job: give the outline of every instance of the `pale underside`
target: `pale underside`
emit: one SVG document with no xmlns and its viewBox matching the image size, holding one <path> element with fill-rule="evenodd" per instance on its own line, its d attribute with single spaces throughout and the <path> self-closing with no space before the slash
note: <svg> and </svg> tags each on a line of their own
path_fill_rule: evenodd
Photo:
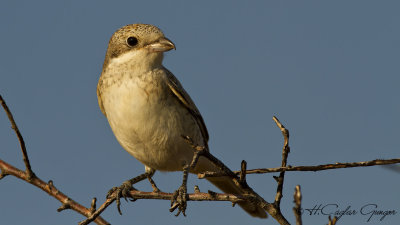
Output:
<svg viewBox="0 0 400 225">
<path fill-rule="evenodd" d="M 201 132 L 196 120 L 187 108 L 186 109 L 172 91 L 168 85 L 167 78 L 167 71 L 163 68 L 158 68 L 142 74 L 138 75 L 126 73 L 121 73 L 118 77 L 119 81 L 115 81 L 116 76 L 105 77 L 102 81 L 108 90 L 102 93 L 102 103 L 109 123 L 119 143 L 133 156 L 147 166 L 155 170 L 168 171 L 175 171 L 182 170 L 183 166 L 191 162 L 193 155 L 193 148 L 180 136 L 187 135 L 194 139 L 197 144 L 206 145 Z"/>
<path fill-rule="evenodd" d="M 97 93 L 101 110 L 106 116 L 117 139 L 124 149 L 146 166 L 146 170 L 175 171 L 183 170 L 183 167 L 192 161 L 194 150 L 182 137 L 182 135 L 191 137 L 197 145 L 207 146 L 208 133 L 201 115 L 191 99 L 175 77 L 161 65 L 162 59 L 162 54 L 149 53 L 144 50 L 136 50 L 124 54 L 114 59 L 104 67 L 99 81 Z M 226 193 L 243 194 L 242 190 L 236 186 L 230 177 L 216 177 L 207 179 Z M 208 171 L 220 171 L 211 161 L 201 157 L 192 173 Z M 267 216 L 264 210 L 249 202 L 243 202 L 238 204 L 250 214 L 257 217 L 266 218 Z"/>
</svg>

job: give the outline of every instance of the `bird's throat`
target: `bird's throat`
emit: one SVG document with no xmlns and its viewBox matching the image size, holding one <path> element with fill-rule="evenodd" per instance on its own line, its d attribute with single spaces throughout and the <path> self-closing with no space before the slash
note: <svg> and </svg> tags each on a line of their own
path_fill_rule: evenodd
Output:
<svg viewBox="0 0 400 225">
<path fill-rule="evenodd" d="M 114 58 L 110 60 L 109 64 L 107 69 L 116 70 L 124 69 L 127 70 L 134 70 L 137 72 L 145 72 L 153 70 L 162 67 L 163 53 L 161 52 L 151 52 L 144 49 L 135 50 L 129 51 Z"/>
</svg>

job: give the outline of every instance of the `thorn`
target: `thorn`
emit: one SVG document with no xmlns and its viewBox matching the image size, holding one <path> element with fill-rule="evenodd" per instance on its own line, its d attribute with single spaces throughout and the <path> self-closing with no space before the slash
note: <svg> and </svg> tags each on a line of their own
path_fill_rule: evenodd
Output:
<svg viewBox="0 0 400 225">
<path fill-rule="evenodd" d="M 295 203 L 298 205 L 302 204 L 301 203 L 302 198 L 300 185 L 298 185 L 295 187 L 294 200 L 295 198 Z"/>
<path fill-rule="evenodd" d="M 200 193 L 200 189 L 199 189 L 198 185 L 195 185 L 194 187 L 194 191 L 196 194 Z"/>
<path fill-rule="evenodd" d="M 47 182 L 47 186 L 50 191 L 51 191 L 53 187 L 54 187 L 53 182 L 54 181 L 50 180 Z"/>
<path fill-rule="evenodd" d="M 93 198 L 91 204 L 91 206 L 90 211 L 92 215 L 96 210 L 96 205 L 97 199 L 95 198 Z"/>
<path fill-rule="evenodd" d="M 66 209 L 70 209 L 70 200 L 71 199 L 67 198 L 66 202 L 61 205 L 57 210 L 57 212 L 60 212 Z"/>
<path fill-rule="evenodd" d="M 246 174 L 247 162 L 244 160 L 242 160 L 241 165 L 241 169 L 240 173 L 239 182 L 242 184 L 246 184 Z"/>
</svg>

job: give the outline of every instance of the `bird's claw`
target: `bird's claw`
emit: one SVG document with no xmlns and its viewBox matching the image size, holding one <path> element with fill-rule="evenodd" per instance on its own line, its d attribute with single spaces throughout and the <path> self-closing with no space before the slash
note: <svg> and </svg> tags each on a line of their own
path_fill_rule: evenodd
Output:
<svg viewBox="0 0 400 225">
<path fill-rule="evenodd" d="M 182 186 L 178 188 L 179 189 L 175 191 L 174 194 L 171 199 L 171 205 L 170 212 L 173 212 L 177 207 L 178 209 L 178 211 L 176 215 L 174 216 L 180 216 L 178 215 L 182 212 L 183 215 L 186 216 L 185 211 L 186 211 L 187 203 L 187 197 L 188 199 L 187 193 L 187 189 L 186 185 L 182 185 Z"/>
<path fill-rule="evenodd" d="M 114 187 L 108 191 L 106 198 L 109 199 L 110 199 L 114 198 L 116 201 L 117 208 L 120 215 L 122 215 L 122 213 L 120 207 L 121 203 L 120 202 L 120 198 L 122 197 L 127 201 L 128 201 L 128 197 L 130 201 L 134 201 L 137 199 L 132 198 L 130 194 L 131 189 L 132 190 L 135 190 L 132 185 L 131 182 L 127 181 L 126 181 L 119 187 Z"/>
</svg>

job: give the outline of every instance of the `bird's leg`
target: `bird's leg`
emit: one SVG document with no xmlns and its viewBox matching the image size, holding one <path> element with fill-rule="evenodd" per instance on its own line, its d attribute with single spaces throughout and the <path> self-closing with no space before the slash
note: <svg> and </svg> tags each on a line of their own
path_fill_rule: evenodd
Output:
<svg viewBox="0 0 400 225">
<path fill-rule="evenodd" d="M 174 194 L 171 199 L 171 205 L 170 212 L 173 212 L 177 207 L 178 209 L 178 211 L 176 215 L 174 216 L 177 216 L 182 212 L 183 215 L 186 216 L 185 212 L 187 205 L 187 182 L 189 170 L 190 166 L 186 164 L 183 169 L 183 177 L 182 184 L 174 193 Z"/>
<path fill-rule="evenodd" d="M 199 157 L 202 152 L 200 151 L 196 151 L 193 157 L 192 161 L 190 165 L 186 164 L 184 165 L 183 170 L 183 177 L 182 184 L 174 193 L 174 194 L 171 199 L 171 205 L 170 212 L 173 212 L 177 207 L 178 209 L 178 213 L 174 216 L 177 216 L 182 212 L 183 215 L 186 216 L 185 212 L 187 205 L 187 197 L 188 199 L 187 192 L 187 186 L 188 174 L 190 170 L 194 169 L 197 163 Z"/>
<path fill-rule="evenodd" d="M 147 177 L 152 187 L 154 193 L 156 193 L 161 192 L 159 188 L 157 186 L 152 178 L 153 174 L 154 176 L 155 170 L 151 168 L 146 166 L 146 168 L 145 166 L 146 172 L 148 175 Z"/>
<path fill-rule="evenodd" d="M 154 193 L 162 192 L 160 190 L 155 183 L 152 178 L 152 177 L 149 176 L 147 177 L 152 187 Z"/>
<path fill-rule="evenodd" d="M 127 198 L 131 198 L 131 202 L 136 200 L 131 197 L 129 192 L 132 190 L 136 190 L 133 186 L 134 184 L 139 182 L 147 178 L 148 178 L 151 184 L 152 184 L 153 190 L 155 190 L 154 187 L 158 190 L 158 189 L 151 177 L 155 174 L 155 170 L 149 169 L 146 168 L 146 172 L 138 176 L 128 180 L 124 181 L 120 187 L 114 187 L 110 190 L 108 192 L 106 197 L 109 198 L 115 198 L 117 206 L 118 211 L 122 216 L 122 213 L 120 209 L 120 198 L 123 197 L 127 202 Z M 117 195 L 113 196 L 112 196 L 115 192 L 116 194 Z"/>
</svg>

